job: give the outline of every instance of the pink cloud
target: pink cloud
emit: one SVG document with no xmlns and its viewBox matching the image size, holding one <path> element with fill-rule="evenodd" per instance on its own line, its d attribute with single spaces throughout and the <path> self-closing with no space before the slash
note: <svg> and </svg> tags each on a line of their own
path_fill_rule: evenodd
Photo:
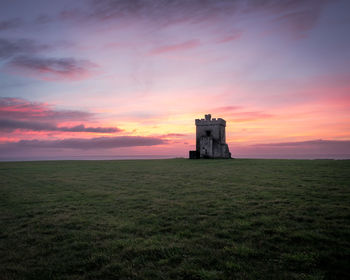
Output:
<svg viewBox="0 0 350 280">
<path fill-rule="evenodd" d="M 243 112 L 231 113 L 228 117 L 228 119 L 237 122 L 241 122 L 254 121 L 262 119 L 265 119 L 272 118 L 274 115 L 267 113 L 259 111 L 253 111 L 249 112 Z"/>
<path fill-rule="evenodd" d="M 59 110 L 51 108 L 49 104 L 45 103 L 35 102 L 31 102 L 27 100 L 19 98 L 8 98 L 4 97 L 0 99 L 0 117 L 18 120 L 46 120 L 44 121 L 53 120 L 60 121 L 71 120 L 86 120 L 91 118 L 95 114 L 88 112 L 84 111 L 70 110 Z"/>
<path fill-rule="evenodd" d="M 112 133 L 121 132 L 122 129 L 115 127 L 87 126 L 81 123 L 81 119 L 86 120 L 92 117 L 92 113 L 81 111 L 57 110 L 50 108 L 50 106 L 44 103 L 33 103 L 23 99 L 13 98 L 0 98 L 0 131 L 7 132 L 12 132 L 18 130 L 22 130 L 40 132 L 44 131 L 72 133 L 82 132 L 93 133 Z M 73 122 L 73 125 L 66 125 L 61 122 L 68 122 L 69 123 Z"/>
<path fill-rule="evenodd" d="M 243 32 L 241 31 L 237 32 L 235 32 L 235 33 L 224 36 L 220 37 L 222 38 L 217 39 L 217 43 L 226 43 L 231 41 L 238 40 L 240 38 L 241 38 Z"/>
<path fill-rule="evenodd" d="M 212 112 L 219 114 L 223 114 L 226 120 L 230 121 L 239 122 L 255 121 L 255 120 L 271 118 L 275 115 L 268 113 L 267 113 L 263 111 L 248 111 L 244 110 L 244 108 L 240 106 L 226 106 L 222 107 L 219 107 L 212 110 Z"/>
<path fill-rule="evenodd" d="M 212 111 L 216 113 L 216 112 L 220 113 L 221 112 L 227 112 L 234 111 L 238 110 L 242 108 L 241 106 L 221 106 L 223 107 L 219 107 L 212 110 Z"/>
<path fill-rule="evenodd" d="M 156 48 L 152 50 L 151 50 L 150 54 L 160 54 L 168 52 L 178 51 L 189 50 L 187 49 L 192 49 L 199 46 L 200 45 L 200 41 L 195 39 L 187 41 L 180 43 L 171 45 L 167 45 Z"/>
<path fill-rule="evenodd" d="M 18 129 L 21 130 L 44 131 L 49 131 L 72 132 L 81 132 L 104 133 L 112 133 L 121 132 L 122 130 L 116 127 L 94 127 L 86 126 L 82 124 L 71 126 L 58 126 L 54 123 L 38 121 L 22 121 L 7 119 L 0 119 L 0 131 L 11 132 Z"/>
</svg>

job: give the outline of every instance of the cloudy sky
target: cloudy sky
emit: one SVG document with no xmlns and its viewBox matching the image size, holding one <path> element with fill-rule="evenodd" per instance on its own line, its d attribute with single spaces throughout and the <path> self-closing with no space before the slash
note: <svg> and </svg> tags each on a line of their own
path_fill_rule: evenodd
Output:
<svg viewBox="0 0 350 280">
<path fill-rule="evenodd" d="M 350 0 L 142 0 L 62 0 L 58 1 L 36 0 L 0 0 L 0 158 L 52 158 L 76 156 L 118 156 L 157 155 L 186 156 L 195 145 L 194 118 L 202 118 L 207 113 L 227 120 L 227 141 L 233 156 L 272 157 L 323 155 L 350 155 Z"/>
</svg>

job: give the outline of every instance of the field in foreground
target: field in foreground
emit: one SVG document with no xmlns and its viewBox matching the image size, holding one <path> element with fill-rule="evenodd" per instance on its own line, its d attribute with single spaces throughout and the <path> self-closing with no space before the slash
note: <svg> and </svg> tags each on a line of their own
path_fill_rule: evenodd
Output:
<svg viewBox="0 0 350 280">
<path fill-rule="evenodd" d="M 68 161 L 0 163 L 0 279 L 345 279 L 349 279 L 350 235 L 350 161 L 314 160 L 195 160 L 175 159 L 169 160 L 116 161 Z"/>
</svg>

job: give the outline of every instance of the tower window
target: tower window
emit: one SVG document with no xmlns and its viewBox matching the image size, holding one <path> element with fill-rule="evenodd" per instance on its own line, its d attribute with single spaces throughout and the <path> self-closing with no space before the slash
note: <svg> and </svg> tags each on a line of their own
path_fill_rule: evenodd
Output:
<svg viewBox="0 0 350 280">
<path fill-rule="evenodd" d="M 206 136 L 211 136 L 211 131 L 209 130 L 206 131 Z"/>
</svg>

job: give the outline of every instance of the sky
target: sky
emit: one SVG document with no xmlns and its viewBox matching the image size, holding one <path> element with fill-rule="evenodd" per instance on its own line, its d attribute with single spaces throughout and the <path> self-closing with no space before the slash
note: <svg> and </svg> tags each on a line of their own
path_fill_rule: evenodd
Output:
<svg viewBox="0 0 350 280">
<path fill-rule="evenodd" d="M 58 1 L 36 0 L 0 0 L 0 160 L 113 157 L 188 157 L 188 151 L 195 149 L 195 120 L 209 113 L 215 118 L 226 119 L 226 139 L 233 157 L 300 158 L 350 158 L 350 0 L 147 0 L 62 0 Z"/>
</svg>

